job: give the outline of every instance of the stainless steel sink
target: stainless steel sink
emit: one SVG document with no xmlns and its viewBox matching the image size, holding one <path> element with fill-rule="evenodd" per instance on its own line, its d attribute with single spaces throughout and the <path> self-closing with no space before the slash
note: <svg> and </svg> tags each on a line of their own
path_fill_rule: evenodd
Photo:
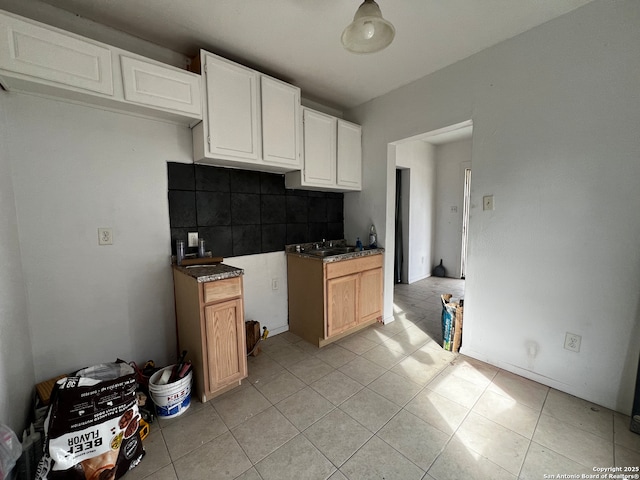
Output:
<svg viewBox="0 0 640 480">
<path fill-rule="evenodd" d="M 319 249 L 312 249 L 307 251 L 308 254 L 316 256 L 323 257 L 338 255 L 354 252 L 356 247 L 346 246 L 343 247 L 335 247 Z"/>
<path fill-rule="evenodd" d="M 316 256 L 323 257 L 329 256 L 338 254 L 333 250 L 335 249 L 311 249 L 313 250 L 309 250 L 305 253 Z"/>
<path fill-rule="evenodd" d="M 333 250 L 338 253 L 340 254 L 345 253 L 350 253 L 356 251 L 356 247 L 352 246 L 346 246 L 342 247 L 334 247 Z"/>
</svg>

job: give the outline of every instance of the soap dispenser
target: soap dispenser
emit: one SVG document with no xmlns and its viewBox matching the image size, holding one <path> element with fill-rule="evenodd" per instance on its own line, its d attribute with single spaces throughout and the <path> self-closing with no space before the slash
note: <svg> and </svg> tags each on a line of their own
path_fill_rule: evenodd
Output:
<svg viewBox="0 0 640 480">
<path fill-rule="evenodd" d="M 377 248 L 377 235 L 376 230 L 374 225 L 372 224 L 370 228 L 369 239 L 369 247 L 372 248 Z"/>
<path fill-rule="evenodd" d="M 355 243 L 356 251 L 362 251 L 363 249 L 363 245 L 359 237 L 357 237 L 356 244 Z"/>
</svg>

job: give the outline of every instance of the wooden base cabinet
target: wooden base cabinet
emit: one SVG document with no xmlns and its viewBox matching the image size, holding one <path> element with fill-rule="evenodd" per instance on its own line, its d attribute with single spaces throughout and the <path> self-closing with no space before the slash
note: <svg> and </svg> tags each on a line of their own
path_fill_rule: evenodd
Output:
<svg viewBox="0 0 640 480">
<path fill-rule="evenodd" d="M 310 342 L 321 347 L 374 323 L 382 318 L 383 290 L 383 254 L 372 255 L 334 262 L 324 262 L 320 259 L 290 254 L 288 262 L 289 330 Z"/>
<path fill-rule="evenodd" d="M 343 332 L 351 329 L 359 324 L 359 303 L 357 300 L 358 292 L 360 288 L 360 274 L 354 274 L 328 280 L 326 284 L 327 296 L 326 302 L 327 312 L 327 336 L 332 337 Z"/>
<path fill-rule="evenodd" d="M 187 358 L 194 363 L 194 389 L 199 399 L 204 402 L 239 385 L 242 379 L 247 378 L 246 345 L 243 305 L 243 292 L 242 277 L 234 277 L 222 280 L 200 283 L 194 278 L 174 269 L 174 282 L 179 348 L 188 351 Z"/>
</svg>

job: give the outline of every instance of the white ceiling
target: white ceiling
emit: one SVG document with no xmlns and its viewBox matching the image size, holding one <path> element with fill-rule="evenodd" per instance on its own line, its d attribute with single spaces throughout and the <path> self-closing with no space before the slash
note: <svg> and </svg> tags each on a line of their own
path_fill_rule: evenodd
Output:
<svg viewBox="0 0 640 480">
<path fill-rule="evenodd" d="M 353 107 L 397 88 L 590 2 L 592 0 L 378 0 L 383 14 L 396 28 L 396 37 L 391 46 L 380 52 L 367 55 L 355 55 L 343 50 L 340 41 L 341 32 L 349 23 L 362 0 L 0 0 L 0 7 L 9 10 L 12 4 L 29 4 L 33 12 L 43 2 L 193 57 L 202 48 L 235 60 L 301 87 L 306 98 L 340 109 Z"/>
</svg>

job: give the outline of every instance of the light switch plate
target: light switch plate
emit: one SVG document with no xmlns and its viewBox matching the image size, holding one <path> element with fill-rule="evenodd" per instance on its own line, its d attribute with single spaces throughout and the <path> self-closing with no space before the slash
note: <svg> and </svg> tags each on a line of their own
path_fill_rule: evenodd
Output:
<svg viewBox="0 0 640 480">
<path fill-rule="evenodd" d="M 113 233 L 111 228 L 98 228 L 98 244 L 101 245 L 112 245 L 113 243 Z"/>
<path fill-rule="evenodd" d="M 493 195 L 488 195 L 483 197 L 483 210 L 488 211 L 493 211 L 494 209 L 494 199 Z"/>
<path fill-rule="evenodd" d="M 197 247 L 198 245 L 198 232 L 188 232 L 188 247 Z"/>
</svg>

